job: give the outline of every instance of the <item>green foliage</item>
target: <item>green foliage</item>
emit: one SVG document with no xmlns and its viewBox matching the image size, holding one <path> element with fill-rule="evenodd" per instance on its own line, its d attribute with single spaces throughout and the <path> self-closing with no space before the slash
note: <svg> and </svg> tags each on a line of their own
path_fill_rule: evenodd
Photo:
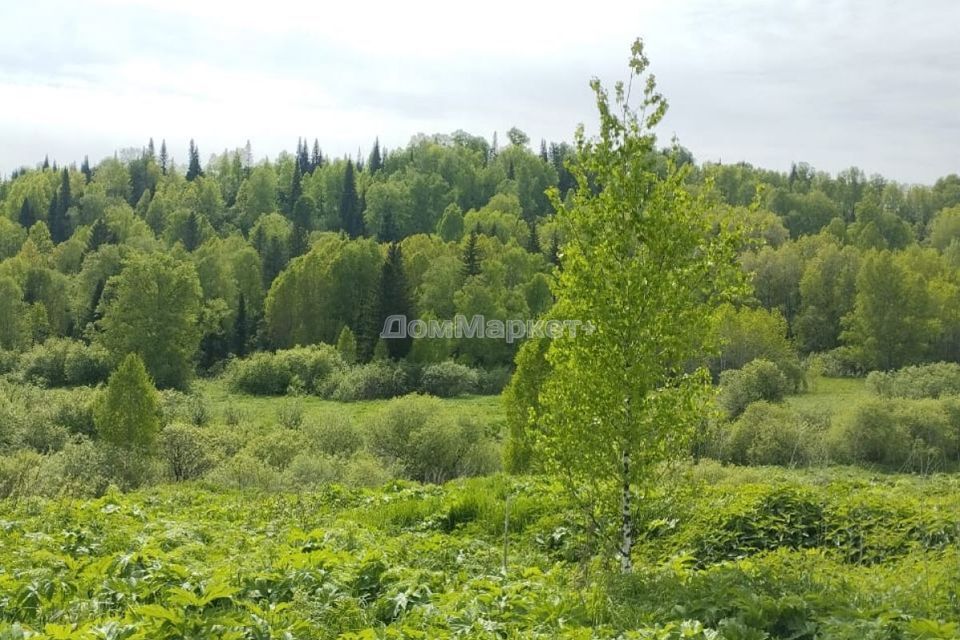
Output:
<svg viewBox="0 0 960 640">
<path fill-rule="evenodd" d="M 421 390 L 427 394 L 443 398 L 448 398 L 471 393 L 476 393 L 479 389 L 481 375 L 478 371 L 467 366 L 449 361 L 426 366 L 421 373 L 420 384 Z"/>
<path fill-rule="evenodd" d="M 129 352 L 138 354 L 159 386 L 185 388 L 193 374 L 193 361 L 199 345 L 200 333 L 198 322 L 200 310 L 201 290 L 196 271 L 192 264 L 178 261 L 165 254 L 132 254 L 124 261 L 122 271 L 108 281 L 101 306 L 103 310 L 101 342 L 109 351 L 115 362 L 119 362 Z"/>
<path fill-rule="evenodd" d="M 719 403 L 729 417 L 736 418 L 752 403 L 759 401 L 781 402 L 791 388 L 789 381 L 777 365 L 766 360 L 759 359 L 752 361 L 740 369 L 723 371 L 720 380 L 721 391 L 719 397 Z"/>
<path fill-rule="evenodd" d="M 19 370 L 27 380 L 47 386 L 62 386 L 95 385 L 106 380 L 111 371 L 109 354 L 100 345 L 88 345 L 81 342 L 63 338 L 52 338 L 41 344 L 36 345 L 21 356 Z"/>
<path fill-rule="evenodd" d="M 716 449 L 712 454 L 718 459 L 744 465 L 763 465 L 802 466 L 822 461 L 821 447 L 823 438 L 816 424 L 812 424 L 788 408 L 765 401 L 751 403 L 733 424 L 719 426 L 720 433 L 715 444 Z"/>
<path fill-rule="evenodd" d="M 960 396 L 960 365 L 953 363 L 936 363 L 924 365 L 907 367 L 893 372 L 872 371 L 866 378 L 867 387 L 874 393 L 883 397 L 906 398 L 918 399 L 923 398 L 939 398 L 943 396 Z"/>
<path fill-rule="evenodd" d="M 142 360 L 135 354 L 129 354 L 111 376 L 102 397 L 95 407 L 95 423 L 98 435 L 104 442 L 128 451 L 128 455 L 149 454 L 154 447 L 159 427 L 159 401 L 157 393 Z"/>
<path fill-rule="evenodd" d="M 407 368 L 384 360 L 376 360 L 365 365 L 360 365 L 339 372 L 331 378 L 327 385 L 327 396 L 337 401 L 348 402 L 377 399 L 387 399 L 406 394 L 413 390 L 413 385 Z"/>
<path fill-rule="evenodd" d="M 631 78 L 644 86 L 640 106 L 635 110 L 622 83 L 617 84 L 613 105 L 597 79 L 592 84 L 600 113 L 600 137 L 587 141 L 582 126 L 577 132 L 578 162 L 571 170 L 578 184 L 566 203 L 553 191 L 554 205 L 566 233 L 553 317 L 593 322 L 597 330 L 552 340 L 546 356 L 553 370 L 540 393 L 539 449 L 549 470 L 561 476 L 592 513 L 610 523 L 620 513 L 618 550 L 624 572 L 631 570 L 632 524 L 629 518 L 635 496 L 646 494 L 658 463 L 679 458 L 700 417 L 702 401 L 707 391 L 704 375 L 686 372 L 685 364 L 701 352 L 715 308 L 737 289 L 741 273 L 734 256 L 740 239 L 722 229 L 714 230 L 706 214 L 707 200 L 691 196 L 685 185 L 687 171 L 669 162 L 662 176 L 649 161 L 656 148 L 653 130 L 666 112 L 666 103 L 646 70 L 649 64 L 639 39 L 631 50 Z"/>
<path fill-rule="evenodd" d="M 230 366 L 227 374 L 231 388 L 237 391 L 257 395 L 285 395 L 296 381 L 303 386 L 303 390 L 310 393 L 319 392 L 326 387 L 328 379 L 343 368 L 344 364 L 339 351 L 327 345 L 320 344 L 309 347 L 301 347 L 278 351 L 274 353 L 257 353 L 243 360 L 235 360 Z"/>
<path fill-rule="evenodd" d="M 394 400 L 366 426 L 371 451 L 388 462 L 399 465 L 405 477 L 423 482 L 441 483 L 459 476 L 488 474 L 496 468 L 497 458 L 484 437 L 482 426 L 473 420 L 463 418 L 452 424 L 440 415 L 438 401 L 427 397 L 413 395 Z"/>
</svg>

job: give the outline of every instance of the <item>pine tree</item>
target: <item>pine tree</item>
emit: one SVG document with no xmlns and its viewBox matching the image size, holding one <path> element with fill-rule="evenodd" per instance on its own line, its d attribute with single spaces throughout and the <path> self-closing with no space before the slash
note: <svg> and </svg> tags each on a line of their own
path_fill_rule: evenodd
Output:
<svg viewBox="0 0 960 640">
<path fill-rule="evenodd" d="M 481 254 L 478 245 L 478 232 L 475 227 L 468 237 L 462 256 L 462 273 L 465 278 L 481 275 Z"/>
<path fill-rule="evenodd" d="M 166 175 L 167 174 L 169 158 L 166 143 L 164 138 L 161 143 L 159 158 L 159 163 L 162 175 Z"/>
<path fill-rule="evenodd" d="M 192 138 L 189 144 L 189 163 L 187 172 L 185 177 L 188 181 L 192 181 L 198 177 L 203 177 L 204 174 L 201 166 L 199 152 L 198 148 Z"/>
<path fill-rule="evenodd" d="M 347 233 L 350 238 L 356 238 L 363 235 L 363 222 L 361 209 L 356 188 L 356 182 L 353 162 L 348 159 L 345 171 L 340 206 L 341 229 Z"/>
<path fill-rule="evenodd" d="M 92 180 L 93 172 L 90 166 L 88 156 L 84 156 L 81 166 L 81 171 L 85 177 L 85 182 L 88 183 Z"/>
<path fill-rule="evenodd" d="M 37 222 L 37 217 L 33 207 L 28 198 L 24 198 L 19 214 L 18 219 L 19 224 L 28 230 Z"/>
<path fill-rule="evenodd" d="M 380 150 L 379 139 L 377 138 L 375 142 L 368 161 L 368 169 L 371 174 L 374 174 L 382 168 L 383 162 Z"/>
<path fill-rule="evenodd" d="M 249 331 L 246 307 L 246 300 L 242 291 L 239 296 L 237 315 L 234 325 L 233 348 L 235 355 L 239 357 L 244 357 L 247 352 L 247 345 L 249 338 Z"/>
</svg>

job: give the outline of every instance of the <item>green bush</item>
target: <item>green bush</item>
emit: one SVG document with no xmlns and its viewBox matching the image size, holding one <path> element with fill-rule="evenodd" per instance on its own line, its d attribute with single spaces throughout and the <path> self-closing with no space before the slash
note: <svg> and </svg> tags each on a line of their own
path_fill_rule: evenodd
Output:
<svg viewBox="0 0 960 640">
<path fill-rule="evenodd" d="M 109 354 L 101 346 L 94 346 L 66 338 L 51 338 L 41 344 L 35 345 L 20 357 L 19 368 L 25 380 L 50 387 L 63 386 L 94 385 L 106 380 L 110 373 Z"/>
<path fill-rule="evenodd" d="M 230 489 L 255 489 L 273 491 L 281 486 L 280 476 L 276 470 L 264 462 L 246 453 L 243 452 L 217 465 L 204 479 L 214 486 Z"/>
<path fill-rule="evenodd" d="M 210 454 L 210 444 L 204 430 L 194 425 L 178 424 L 172 424 L 164 427 L 159 436 L 158 443 L 158 452 L 165 465 L 169 477 L 178 482 L 199 478 L 213 466 L 213 459 Z"/>
<path fill-rule="evenodd" d="M 362 448 L 364 443 L 362 434 L 347 418 L 338 415 L 329 417 L 319 424 L 305 426 L 303 430 L 303 437 L 312 452 L 343 457 L 348 457 L 354 454 Z"/>
<path fill-rule="evenodd" d="M 40 466 L 44 457 L 33 451 L 22 450 L 10 455 L 0 457 L 0 499 L 23 496 L 32 494 L 39 478 Z"/>
<path fill-rule="evenodd" d="M 236 391 L 257 395 L 285 395 L 292 388 L 299 388 L 308 393 L 314 393 L 323 388 L 327 379 L 334 373 L 343 368 L 344 362 L 336 349 L 328 345 L 321 344 L 308 347 L 301 347 L 269 353 L 257 353 L 244 360 L 235 360 L 228 368 L 228 377 L 231 388 Z"/>
<path fill-rule="evenodd" d="M 412 389 L 408 371 L 403 367 L 387 361 L 375 361 L 368 364 L 357 366 L 341 372 L 331 377 L 327 396 L 338 401 L 348 402 L 378 399 L 389 399 L 409 393 Z"/>
<path fill-rule="evenodd" d="M 482 395 L 500 395 L 510 382 L 513 372 L 512 367 L 502 366 L 500 367 L 494 367 L 480 371 L 480 378 L 478 390 L 477 392 Z"/>
<path fill-rule="evenodd" d="M 882 397 L 919 399 L 921 398 L 938 398 L 943 396 L 960 395 L 960 363 L 935 363 L 916 366 L 911 366 L 892 372 L 873 371 L 867 376 L 866 383 L 869 390 Z"/>
<path fill-rule="evenodd" d="M 476 393 L 479 389 L 481 376 L 478 371 L 467 366 L 450 361 L 446 361 L 425 367 L 421 375 L 420 388 L 424 393 L 442 398 L 448 398 L 471 393 Z"/>
<path fill-rule="evenodd" d="M 821 455 L 822 435 L 820 430 L 787 408 L 764 401 L 751 403 L 733 424 L 720 425 L 721 433 L 716 444 L 715 454 L 720 460 L 743 465 L 777 465 L 788 466 L 805 465 L 819 460 Z"/>
<path fill-rule="evenodd" d="M 412 395 L 394 400 L 366 424 L 370 450 L 389 464 L 396 464 L 407 478 L 423 482 L 441 483 L 459 476 L 487 473 L 496 469 L 497 456 L 492 454 L 482 426 L 473 420 L 462 419 L 453 422 L 442 415 L 440 400 L 423 396 Z"/>
<path fill-rule="evenodd" d="M 871 399 L 858 404 L 834 426 L 830 434 L 831 450 L 841 462 L 876 465 L 889 470 L 926 472 L 956 468 L 960 458 L 960 403 L 956 400 L 905 400 Z"/>
<path fill-rule="evenodd" d="M 758 359 L 750 362 L 741 369 L 724 371 L 720 377 L 721 390 L 719 400 L 726 413 L 732 418 L 741 414 L 751 403 L 763 400 L 770 402 L 780 402 L 791 388 L 790 383 L 779 367 L 770 361 Z"/>
<path fill-rule="evenodd" d="M 247 443 L 240 455 L 247 455 L 264 463 L 277 470 L 282 470 L 287 467 L 296 456 L 303 448 L 302 437 L 299 432 L 288 429 L 278 429 L 256 436 Z"/>
</svg>

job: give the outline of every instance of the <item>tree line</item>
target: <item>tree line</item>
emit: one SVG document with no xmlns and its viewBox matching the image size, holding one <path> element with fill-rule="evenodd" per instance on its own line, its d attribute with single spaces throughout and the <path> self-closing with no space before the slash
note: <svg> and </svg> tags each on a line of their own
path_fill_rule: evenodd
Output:
<svg viewBox="0 0 960 640">
<path fill-rule="evenodd" d="M 512 365 L 518 347 L 499 340 L 378 340 L 384 317 L 398 313 L 429 320 L 482 314 L 488 318 L 537 318 L 554 305 L 551 283 L 562 261 L 565 238 L 555 219 L 556 205 L 572 197 L 578 158 L 571 144 L 542 142 L 537 150 L 523 132 L 512 128 L 506 144 L 465 133 L 414 137 L 406 147 L 388 150 L 375 141 L 366 158 L 331 158 L 302 138 L 294 151 L 255 163 L 250 145 L 201 159 L 200 147 L 192 140 L 184 165 L 175 163 L 165 143 L 124 150 L 94 165 L 60 167 L 47 161 L 0 181 L 0 349 L 17 354 L 57 337 L 106 350 L 115 365 L 128 353 L 138 353 L 159 386 L 185 387 L 196 372 L 214 370 L 228 358 L 312 343 L 355 344 L 359 362 L 379 355 L 429 364 L 450 359 L 485 367 Z M 740 249 L 740 261 L 753 280 L 753 298 L 724 317 L 727 329 L 763 342 L 751 321 L 800 354 L 829 353 L 839 368 L 859 372 L 938 360 L 960 361 L 960 176 L 948 175 L 930 186 L 902 185 L 852 169 L 831 176 L 801 163 L 784 173 L 747 165 L 698 164 L 685 148 L 646 150 L 649 171 L 664 176 L 670 163 L 684 168 L 684 190 L 707 200 L 714 225 L 746 225 L 752 237 Z M 734 367 L 734 357 L 713 368 Z"/>
</svg>

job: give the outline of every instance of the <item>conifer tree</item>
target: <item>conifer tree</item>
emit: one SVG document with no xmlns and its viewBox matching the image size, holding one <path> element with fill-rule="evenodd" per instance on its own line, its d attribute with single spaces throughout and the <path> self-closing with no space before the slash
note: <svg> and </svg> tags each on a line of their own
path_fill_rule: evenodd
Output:
<svg viewBox="0 0 960 640">
<path fill-rule="evenodd" d="M 29 230 L 37 221 L 37 217 L 34 211 L 33 207 L 28 198 L 24 198 L 24 199 L 19 212 L 18 221 L 20 225 Z"/>
<path fill-rule="evenodd" d="M 249 338 L 249 330 L 245 295 L 241 292 L 239 296 L 237 315 L 234 324 L 233 349 L 236 356 L 243 357 L 247 354 L 247 345 Z"/>
<path fill-rule="evenodd" d="M 156 156 L 155 151 L 154 141 L 152 137 L 150 137 L 146 151 L 146 158 L 150 160 L 155 160 Z"/>
<path fill-rule="evenodd" d="M 188 181 L 192 181 L 198 177 L 202 177 L 204 175 L 200 161 L 199 151 L 193 139 L 191 139 L 189 145 L 189 160 L 188 169 L 185 177 Z"/>
<path fill-rule="evenodd" d="M 302 193 L 302 173 L 300 162 L 298 161 L 294 163 L 294 168 L 291 180 L 290 192 L 287 200 L 289 208 L 287 213 L 293 214 L 294 208 L 301 197 Z"/>
<path fill-rule="evenodd" d="M 88 156 L 84 156 L 81 166 L 81 171 L 85 177 L 85 182 L 88 183 L 92 180 L 93 172 L 90 166 Z"/>
<path fill-rule="evenodd" d="M 184 247 L 187 251 L 192 252 L 198 248 L 202 242 L 200 223 L 198 215 L 195 211 L 191 211 L 188 216 L 184 228 L 183 241 Z"/>
<path fill-rule="evenodd" d="M 382 168 L 383 164 L 380 149 L 379 141 L 378 137 L 375 141 L 374 145 L 369 157 L 368 164 L 368 169 L 371 174 L 378 172 Z"/>
<path fill-rule="evenodd" d="M 386 260 L 381 268 L 380 289 L 380 306 L 379 317 L 380 321 L 386 320 L 389 316 L 398 315 L 402 316 L 409 320 L 413 319 L 413 306 L 411 300 L 411 294 L 404 270 L 401 247 L 398 242 L 392 242 L 389 247 Z M 412 337 L 408 336 L 404 338 L 395 338 L 386 341 L 386 346 L 389 356 L 394 359 L 404 358 L 409 352 L 412 346 Z"/>
<path fill-rule="evenodd" d="M 64 168 L 61 173 L 61 181 L 58 192 L 55 193 L 48 216 L 48 224 L 53 242 L 58 244 L 69 238 L 69 231 L 68 210 L 72 205 L 72 197 L 68 170 Z"/>
<path fill-rule="evenodd" d="M 102 218 L 98 218 L 91 227 L 90 233 L 87 244 L 87 252 L 92 253 L 96 251 L 102 246 L 106 244 L 114 244 L 116 240 L 112 232 Z"/>
<path fill-rule="evenodd" d="M 559 268 L 561 268 L 559 234 L 555 229 L 551 237 L 551 243 L 549 253 L 549 259 L 551 263 Z"/>
<path fill-rule="evenodd" d="M 313 144 L 311 159 L 311 172 L 323 166 L 323 158 L 319 143 L 316 137 Z"/>
<path fill-rule="evenodd" d="M 530 253 L 536 255 L 540 254 L 542 251 L 539 240 L 538 233 L 538 228 L 535 220 L 533 220 L 530 225 L 530 238 L 527 249 Z"/>
<path fill-rule="evenodd" d="M 167 174 L 169 158 L 166 143 L 164 138 L 161 143 L 159 158 L 159 165 L 161 170 L 162 176 Z"/>
<path fill-rule="evenodd" d="M 345 324 L 338 337 L 336 348 L 344 362 L 349 365 L 356 363 L 357 359 L 357 341 L 355 333 Z"/>
<path fill-rule="evenodd" d="M 152 446 L 160 426 L 158 414 L 159 405 L 157 392 L 142 360 L 137 354 L 131 353 L 126 356 L 117 369 L 110 377 L 103 397 L 97 405 L 95 413 L 95 422 L 98 434 L 104 441 L 118 447 L 134 450 L 149 450 Z"/>
<path fill-rule="evenodd" d="M 478 240 L 479 234 L 475 227 L 468 237 L 462 256 L 462 273 L 465 278 L 480 275 L 481 271 L 481 254 L 478 245 Z"/>
<path fill-rule="evenodd" d="M 540 152 L 540 159 L 545 163 L 549 163 L 549 158 L 547 144 L 545 139 L 541 139 Z"/>
<path fill-rule="evenodd" d="M 353 162 L 348 159 L 345 171 L 340 205 L 341 229 L 346 232 L 349 237 L 353 239 L 363 235 L 363 222 L 360 205 L 356 188 L 356 181 Z"/>
</svg>

